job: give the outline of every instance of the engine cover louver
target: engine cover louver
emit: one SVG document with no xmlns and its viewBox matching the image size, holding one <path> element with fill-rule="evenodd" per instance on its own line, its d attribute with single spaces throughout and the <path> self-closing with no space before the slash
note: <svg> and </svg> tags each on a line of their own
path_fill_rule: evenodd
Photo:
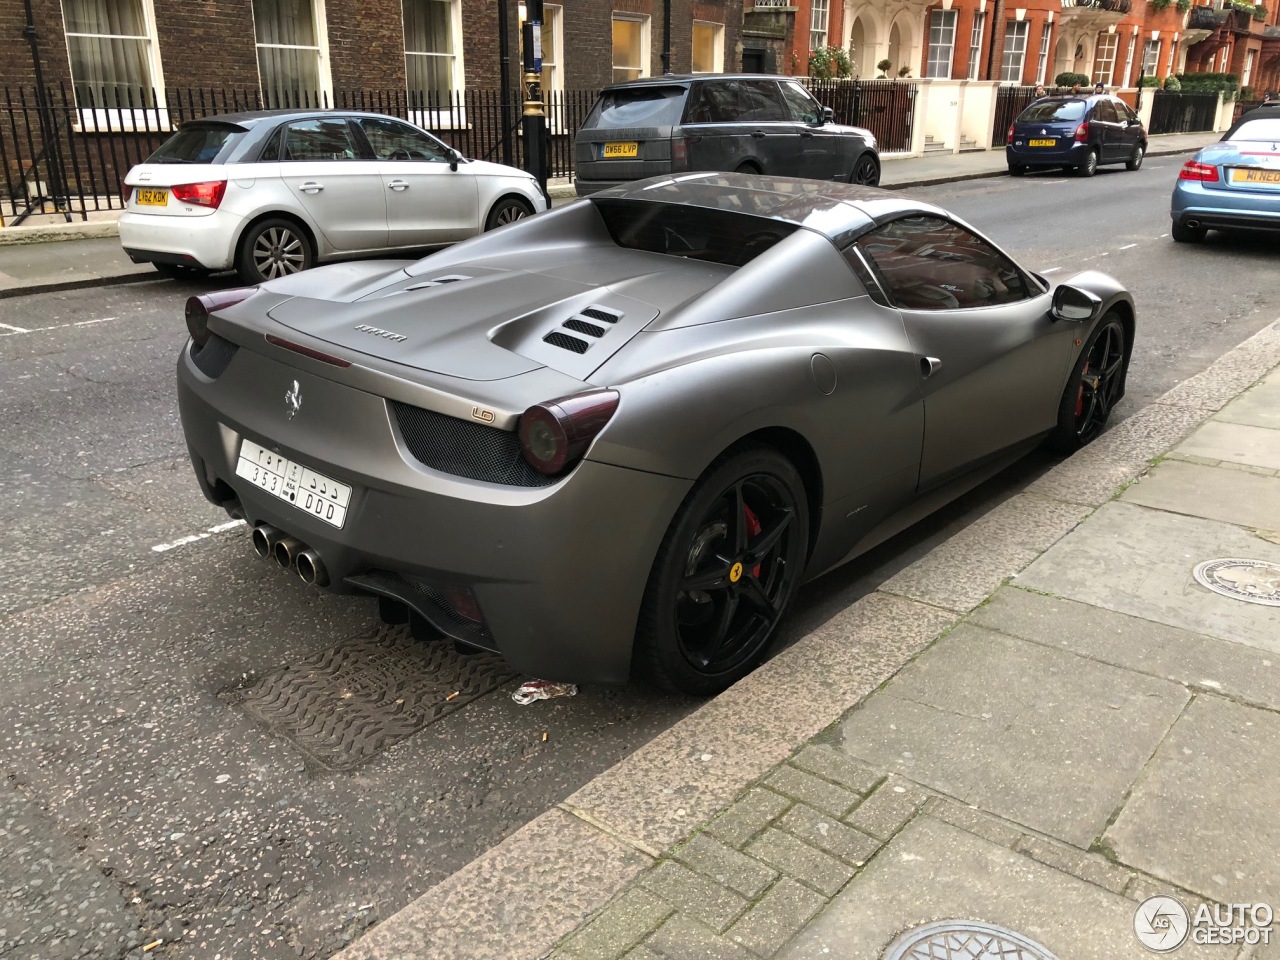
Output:
<svg viewBox="0 0 1280 960">
<path fill-rule="evenodd" d="M 600 322 L 615 325 L 626 315 L 622 312 L 594 305 L 583 309 L 563 322 L 561 329 L 553 331 L 543 337 L 543 342 L 580 354 L 585 353 L 591 345 L 589 342 L 562 332 L 568 330 L 599 340 L 608 332 L 608 328 L 599 326 Z M 587 322 L 588 318 L 598 323 Z"/>
</svg>

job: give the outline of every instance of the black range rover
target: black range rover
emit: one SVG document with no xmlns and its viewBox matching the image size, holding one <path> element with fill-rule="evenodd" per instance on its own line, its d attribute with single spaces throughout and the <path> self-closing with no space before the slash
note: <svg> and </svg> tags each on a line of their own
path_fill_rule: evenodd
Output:
<svg viewBox="0 0 1280 960">
<path fill-rule="evenodd" d="M 603 90 L 575 139 L 575 188 L 580 197 L 626 182 L 662 174 L 692 171 L 735 171 L 877 185 L 881 168 L 875 136 L 865 129 L 832 123 L 830 110 L 821 105 L 799 82 L 786 76 L 717 74 L 690 76 L 668 75 L 610 85 Z"/>
</svg>

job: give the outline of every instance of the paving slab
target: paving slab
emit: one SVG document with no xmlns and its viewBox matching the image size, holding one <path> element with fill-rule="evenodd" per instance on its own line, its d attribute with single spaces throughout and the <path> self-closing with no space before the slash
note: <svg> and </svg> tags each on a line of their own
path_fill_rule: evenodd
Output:
<svg viewBox="0 0 1280 960">
<path fill-rule="evenodd" d="M 1270 375 L 1254 387 L 1230 403 L 1214 416 L 1215 420 L 1275 429 L 1280 429 L 1280 370 Z"/>
<path fill-rule="evenodd" d="M 971 616 L 968 622 L 1117 666 L 1225 695 L 1274 710 L 1280 710 L 1280 659 L 1248 645 L 1227 642 L 1167 625 L 1073 601 L 1006 586 Z"/>
<path fill-rule="evenodd" d="M 1237 600 L 1210 592 L 1193 579 L 1193 569 L 1202 561 L 1231 556 L 1280 563 L 1280 546 L 1234 526 L 1215 521 L 1177 515 L 1129 503 L 1115 502 L 1102 506 L 1092 520 L 1067 536 L 1015 579 L 1017 585 L 1223 639 L 1241 642 L 1272 653 L 1280 653 L 1280 632 L 1276 608 Z"/>
<path fill-rule="evenodd" d="M 1202 694 L 1190 705 L 1161 746 L 1113 826 L 1108 829 L 1105 838 L 1121 861 L 1219 902 L 1280 903 L 1280 820 L 1276 816 L 1276 800 L 1280 795 L 1280 715 Z"/>
<path fill-rule="evenodd" d="M 1100 835 L 1144 765 L 1188 701 L 1190 694 L 1180 685 L 1135 674 L 964 623 L 849 716 L 839 729 L 839 747 L 856 757 L 1015 822 L 1086 849 Z"/>
<path fill-rule="evenodd" d="M 1214 420 L 1210 420 L 1176 448 L 1179 453 L 1217 460 L 1262 467 L 1272 470 L 1280 470 L 1280 432 L 1265 427 Z"/>
<path fill-rule="evenodd" d="M 781 960 L 825 960 L 829 958 L 876 960 L 899 934 L 928 922 L 947 919 L 975 920 L 1005 926 L 1039 943 L 1061 960 L 1147 960 L 1151 957 L 1133 933 L 1134 902 L 928 816 L 918 817 L 861 872 L 777 957 Z M 1231 955 L 1222 949 L 1186 944 L 1177 953 L 1178 960 L 1226 960 Z"/>
<path fill-rule="evenodd" d="M 1280 476 L 1257 475 L 1234 469 L 1223 469 L 1181 460 L 1167 460 L 1154 467 L 1148 475 L 1124 491 L 1121 500 L 1167 511 L 1216 520 L 1252 528 L 1280 530 Z"/>
</svg>

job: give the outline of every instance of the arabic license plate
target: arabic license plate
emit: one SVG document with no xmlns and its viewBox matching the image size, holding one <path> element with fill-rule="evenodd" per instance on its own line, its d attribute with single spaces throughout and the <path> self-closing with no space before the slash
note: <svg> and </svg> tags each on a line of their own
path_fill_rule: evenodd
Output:
<svg viewBox="0 0 1280 960">
<path fill-rule="evenodd" d="M 1030 139 L 1027 144 L 1031 147 L 1052 147 L 1056 145 L 1056 139 Z"/>
<path fill-rule="evenodd" d="M 603 144 L 601 156 L 602 159 L 622 159 L 638 157 L 638 142 L 613 142 Z"/>
<path fill-rule="evenodd" d="M 243 440 L 236 468 L 236 474 L 281 500 L 339 529 L 343 527 L 351 495 L 351 487 L 277 454 L 251 441 Z"/>
<path fill-rule="evenodd" d="M 1246 168 L 1236 168 L 1231 171 L 1232 176 L 1231 183 L 1265 184 L 1280 186 L 1280 170 L 1270 170 Z"/>
<path fill-rule="evenodd" d="M 137 203 L 141 205 L 167 206 L 168 189 L 141 188 L 136 191 Z"/>
</svg>

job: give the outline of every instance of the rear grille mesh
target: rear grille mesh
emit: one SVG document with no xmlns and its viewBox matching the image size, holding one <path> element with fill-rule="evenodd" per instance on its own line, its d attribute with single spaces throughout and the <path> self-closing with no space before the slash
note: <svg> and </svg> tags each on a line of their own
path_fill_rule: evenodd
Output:
<svg viewBox="0 0 1280 960">
<path fill-rule="evenodd" d="M 413 457 L 429 468 L 455 476 L 498 484 L 526 487 L 549 486 L 557 480 L 537 471 L 524 459 L 517 434 L 394 401 L 388 401 L 405 443 Z"/>
<path fill-rule="evenodd" d="M 211 334 L 205 345 L 201 348 L 192 340 L 190 350 L 191 359 L 203 374 L 211 379 L 217 379 L 225 372 L 239 347 L 215 334 Z"/>
<path fill-rule="evenodd" d="M 584 354 L 589 346 L 588 342 L 558 331 L 554 331 L 544 336 L 543 341 L 554 346 L 562 348 L 578 354 Z"/>
<path fill-rule="evenodd" d="M 584 321 L 574 317 L 566 321 L 563 325 L 565 328 L 596 338 L 602 337 L 606 331 L 601 327 Z"/>
</svg>

